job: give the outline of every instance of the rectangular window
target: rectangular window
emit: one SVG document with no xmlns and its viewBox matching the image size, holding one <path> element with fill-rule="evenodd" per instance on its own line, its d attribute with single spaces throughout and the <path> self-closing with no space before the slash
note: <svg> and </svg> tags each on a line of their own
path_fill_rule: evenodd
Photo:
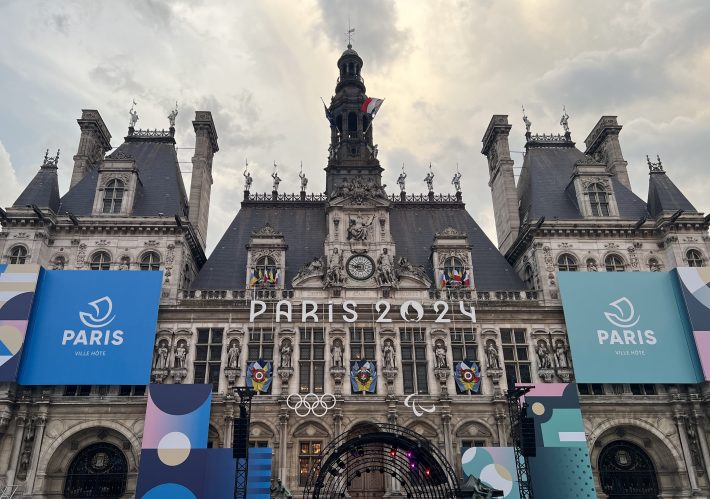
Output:
<svg viewBox="0 0 710 499">
<path fill-rule="evenodd" d="M 375 341 L 375 333 L 373 329 L 369 328 L 353 327 L 350 331 L 351 360 L 362 360 L 375 361 L 376 344 Z"/>
<path fill-rule="evenodd" d="M 259 360 L 263 360 L 273 362 L 274 350 L 274 334 L 271 328 L 256 327 L 249 333 L 248 356 L 248 364 Z"/>
<path fill-rule="evenodd" d="M 145 385 L 120 385 L 119 390 L 119 396 L 141 396 L 145 395 L 146 387 Z"/>
<path fill-rule="evenodd" d="M 485 440 L 462 440 L 461 443 L 461 450 L 466 449 L 474 447 L 486 447 L 487 445 Z"/>
<path fill-rule="evenodd" d="M 527 333 L 526 329 L 521 329 L 517 328 L 511 329 L 501 329 L 501 336 L 506 375 L 509 381 L 514 378 L 517 383 L 532 383 L 531 377 L 530 364 L 526 337 Z"/>
<path fill-rule="evenodd" d="M 264 440 L 258 440 L 254 441 L 250 440 L 249 443 L 249 448 L 266 448 L 270 445 L 268 445 L 268 441 Z"/>
<path fill-rule="evenodd" d="M 603 384 L 577 384 L 579 395 L 604 395 L 604 391 Z"/>
<path fill-rule="evenodd" d="M 197 341 L 195 354 L 194 369 L 195 374 L 194 383 L 211 383 L 213 392 L 217 391 L 219 387 L 220 372 L 223 341 L 223 329 L 206 328 L 197 330 Z"/>
<path fill-rule="evenodd" d="M 634 395 L 656 395 L 657 393 L 655 385 L 651 384 L 630 384 L 631 393 Z"/>
<path fill-rule="evenodd" d="M 313 471 L 317 471 L 319 457 L 321 452 L 322 442 L 320 441 L 301 441 L 299 448 L 299 484 L 302 488 L 306 485 L 309 475 Z"/>
<path fill-rule="evenodd" d="M 414 393 L 423 394 L 428 394 L 427 365 L 426 354 L 425 329 L 420 326 L 413 326 L 400 328 L 400 342 L 402 365 L 404 392 L 406 394 Z"/>
<path fill-rule="evenodd" d="M 458 363 L 466 360 L 475 362 L 480 365 L 478 359 L 478 348 L 476 340 L 476 332 L 475 328 L 467 328 L 463 329 L 450 329 L 450 338 L 452 353 L 453 364 L 454 369 Z M 457 393 L 462 394 L 467 394 L 467 391 L 460 391 L 457 384 Z M 470 391 L 471 394 L 481 394 L 480 390 L 477 392 Z"/>
<path fill-rule="evenodd" d="M 91 394 L 92 385 L 66 385 L 64 391 L 64 396 L 90 396 Z"/>
<path fill-rule="evenodd" d="M 299 393 L 323 393 L 324 387 L 325 351 L 324 329 L 317 327 L 302 327 L 300 331 L 299 356 Z"/>
</svg>

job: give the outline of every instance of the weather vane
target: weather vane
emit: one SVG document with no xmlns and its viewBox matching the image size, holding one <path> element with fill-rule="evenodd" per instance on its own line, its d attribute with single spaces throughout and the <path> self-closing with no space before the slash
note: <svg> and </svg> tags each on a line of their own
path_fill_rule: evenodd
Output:
<svg viewBox="0 0 710 499">
<path fill-rule="evenodd" d="M 348 16 L 348 30 L 346 34 L 347 34 L 348 40 L 348 49 L 352 48 L 352 35 L 355 31 L 355 28 L 352 28 L 351 25 L 350 20 L 350 16 Z"/>
</svg>

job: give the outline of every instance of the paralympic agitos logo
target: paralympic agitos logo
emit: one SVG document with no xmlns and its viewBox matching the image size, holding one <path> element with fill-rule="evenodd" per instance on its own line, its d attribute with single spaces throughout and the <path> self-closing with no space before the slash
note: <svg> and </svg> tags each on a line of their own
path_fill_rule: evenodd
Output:
<svg viewBox="0 0 710 499">
<path fill-rule="evenodd" d="M 76 346 L 102 346 L 113 345 L 117 346 L 122 344 L 124 340 L 123 336 L 125 332 L 120 329 L 113 329 L 109 327 L 117 317 L 113 312 L 113 303 L 110 297 L 105 296 L 96 300 L 89 302 L 88 306 L 94 310 L 90 312 L 78 311 L 79 320 L 86 328 L 70 329 L 65 329 L 63 333 L 62 342 L 63 346 L 69 345 Z"/>
<path fill-rule="evenodd" d="M 641 315 L 637 313 L 632 302 L 627 297 L 622 297 L 608 304 L 614 311 L 604 313 L 605 319 L 614 327 L 607 329 L 597 329 L 597 335 L 599 344 L 604 345 L 655 345 L 657 342 L 656 334 L 653 330 L 636 327 L 641 320 Z"/>
</svg>

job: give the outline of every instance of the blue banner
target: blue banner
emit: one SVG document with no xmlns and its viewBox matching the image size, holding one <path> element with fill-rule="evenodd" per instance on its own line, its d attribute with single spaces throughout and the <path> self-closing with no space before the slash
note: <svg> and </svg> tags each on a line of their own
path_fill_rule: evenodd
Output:
<svg viewBox="0 0 710 499">
<path fill-rule="evenodd" d="M 580 383 L 697 383 L 703 381 L 698 355 L 684 308 L 678 281 L 672 273 L 658 272 L 599 272 L 560 272 L 558 276 L 576 380 Z"/>
<path fill-rule="evenodd" d="M 159 302 L 163 274 L 158 271 L 71 271 L 60 270 L 43 272 L 32 310 L 30 324 L 21 362 L 18 383 L 25 385 L 146 385 L 149 381 Z"/>
</svg>

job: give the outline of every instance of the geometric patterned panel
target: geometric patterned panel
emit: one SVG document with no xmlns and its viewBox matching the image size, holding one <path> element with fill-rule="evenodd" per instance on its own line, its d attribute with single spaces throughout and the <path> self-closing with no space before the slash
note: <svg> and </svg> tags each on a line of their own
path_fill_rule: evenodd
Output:
<svg viewBox="0 0 710 499">
<path fill-rule="evenodd" d="M 248 460 L 247 495 L 248 499 L 270 499 L 270 492 L 272 472 L 272 454 L 273 452 L 271 448 L 250 448 L 248 452 Z"/>
</svg>

